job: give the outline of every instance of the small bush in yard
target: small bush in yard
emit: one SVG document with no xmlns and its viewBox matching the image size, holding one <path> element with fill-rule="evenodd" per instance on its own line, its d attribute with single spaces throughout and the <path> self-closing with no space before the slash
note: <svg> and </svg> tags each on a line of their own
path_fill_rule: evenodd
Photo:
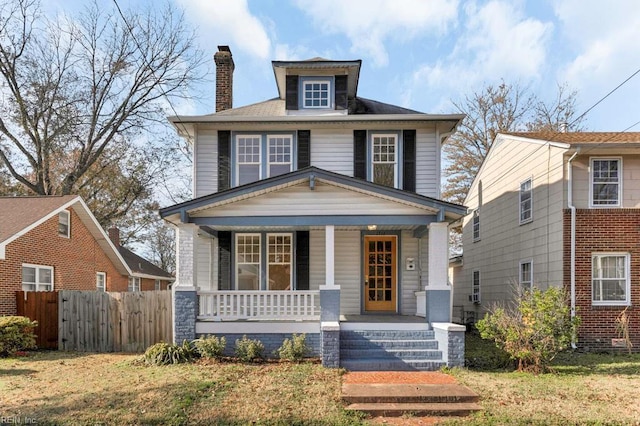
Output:
<svg viewBox="0 0 640 426">
<path fill-rule="evenodd" d="M 248 339 L 245 334 L 242 339 L 237 339 L 235 343 L 235 354 L 240 361 L 245 362 L 254 362 L 263 359 L 264 345 L 260 340 L 256 340 Z"/>
<path fill-rule="evenodd" d="M 571 318 L 566 292 L 558 288 L 552 287 L 544 291 L 537 289 L 525 292 L 518 296 L 515 305 L 511 309 L 502 307 L 495 307 L 476 324 L 482 338 L 494 340 L 497 346 L 507 352 L 511 358 L 517 361 L 519 371 L 544 372 L 557 353 L 568 348 L 580 322 L 578 317 Z"/>
<path fill-rule="evenodd" d="M 195 358 L 196 354 L 190 343 L 185 340 L 182 345 L 178 345 L 163 343 L 158 343 L 151 346 L 145 351 L 144 358 L 145 363 L 153 365 L 164 365 L 185 363 L 190 362 Z"/>
<path fill-rule="evenodd" d="M 34 329 L 37 325 L 37 321 L 33 321 L 26 317 L 20 316 L 4 316 L 0 318 L 0 356 L 4 357 L 13 355 L 17 352 L 36 348 L 36 342 L 34 333 Z"/>
<path fill-rule="evenodd" d="M 193 341 L 195 347 L 200 356 L 204 358 L 221 359 L 226 345 L 226 339 L 224 336 L 220 338 L 213 336 L 209 336 L 202 338 L 197 339 Z"/>
<path fill-rule="evenodd" d="M 291 339 L 285 339 L 281 347 L 277 350 L 278 354 L 281 359 L 295 362 L 300 361 L 310 353 L 310 349 L 306 344 L 306 334 L 293 334 Z"/>
</svg>

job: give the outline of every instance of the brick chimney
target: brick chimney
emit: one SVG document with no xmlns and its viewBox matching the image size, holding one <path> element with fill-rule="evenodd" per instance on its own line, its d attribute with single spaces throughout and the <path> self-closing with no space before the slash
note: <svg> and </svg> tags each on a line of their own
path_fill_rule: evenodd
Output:
<svg viewBox="0 0 640 426">
<path fill-rule="evenodd" d="M 108 229 L 108 235 L 113 244 L 117 247 L 116 248 L 120 247 L 120 236 L 119 229 L 116 227 L 112 227 Z"/>
<path fill-rule="evenodd" d="M 224 111 L 233 107 L 233 74 L 235 67 L 231 52 L 229 46 L 218 46 L 218 51 L 214 55 L 214 59 L 216 66 L 216 112 Z"/>
</svg>

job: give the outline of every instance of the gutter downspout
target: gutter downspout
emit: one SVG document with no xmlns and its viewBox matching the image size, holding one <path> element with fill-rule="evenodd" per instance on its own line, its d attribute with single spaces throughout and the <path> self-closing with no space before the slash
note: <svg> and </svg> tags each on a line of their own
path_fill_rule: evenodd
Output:
<svg viewBox="0 0 640 426">
<path fill-rule="evenodd" d="M 570 233 L 571 237 L 570 248 L 570 295 L 571 301 L 570 310 L 572 320 L 576 315 L 576 279 L 575 268 L 576 246 L 576 208 L 573 203 L 572 192 L 572 162 L 578 153 L 579 151 L 579 147 L 569 159 L 567 163 L 568 167 L 568 206 L 571 212 L 571 231 Z M 572 335 L 571 347 L 576 350 L 575 336 Z"/>
</svg>

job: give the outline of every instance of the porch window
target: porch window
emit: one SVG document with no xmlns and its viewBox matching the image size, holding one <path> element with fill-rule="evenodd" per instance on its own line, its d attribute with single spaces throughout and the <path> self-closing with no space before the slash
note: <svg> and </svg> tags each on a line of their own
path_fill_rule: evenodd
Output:
<svg viewBox="0 0 640 426">
<path fill-rule="evenodd" d="M 106 290 L 106 273 L 104 272 L 97 272 L 96 275 L 96 290 L 100 292 L 105 292 Z"/>
<path fill-rule="evenodd" d="M 395 188 L 397 185 L 397 136 L 392 134 L 374 134 L 372 137 L 372 181 L 375 183 Z"/>
<path fill-rule="evenodd" d="M 49 266 L 22 264 L 22 291 L 53 291 L 53 267 Z"/>
<path fill-rule="evenodd" d="M 261 234 L 236 234 L 236 262 L 237 266 L 236 285 L 236 289 L 241 290 L 260 290 L 260 252 Z"/>
<path fill-rule="evenodd" d="M 533 264 L 532 260 L 527 260 L 525 261 L 521 261 L 519 267 L 519 282 L 521 290 L 531 290 L 533 286 L 533 271 L 532 264 Z"/>
<path fill-rule="evenodd" d="M 622 158 L 591 158 L 590 177 L 591 181 L 590 190 L 590 203 L 592 207 L 617 207 L 621 206 L 622 168 Z"/>
<path fill-rule="evenodd" d="M 592 305 L 628 305 L 630 301 L 629 299 L 630 287 L 630 255 L 627 253 L 603 253 L 592 255 Z"/>
<path fill-rule="evenodd" d="M 254 136 L 238 136 L 237 141 L 237 151 L 236 155 L 237 173 L 237 179 L 238 185 L 242 185 L 253 182 L 258 181 L 261 176 L 261 137 L 253 135 Z"/>
<path fill-rule="evenodd" d="M 524 224 L 532 221 L 532 205 L 533 201 L 532 196 L 532 179 L 530 178 L 520 184 L 519 200 L 520 210 L 520 224 Z"/>
</svg>

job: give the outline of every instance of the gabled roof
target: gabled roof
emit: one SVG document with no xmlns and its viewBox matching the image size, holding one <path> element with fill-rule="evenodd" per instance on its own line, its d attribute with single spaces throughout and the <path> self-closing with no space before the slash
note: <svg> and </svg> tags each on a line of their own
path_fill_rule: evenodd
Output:
<svg viewBox="0 0 640 426">
<path fill-rule="evenodd" d="M 62 211 L 72 208 L 92 235 L 100 247 L 121 274 L 130 275 L 131 271 L 122 257 L 81 197 L 73 195 L 61 196 L 13 197 L 0 197 L 0 259 L 4 259 L 7 245 L 51 218 L 56 216 Z"/>
<path fill-rule="evenodd" d="M 185 202 L 161 209 L 159 213 L 164 218 L 179 214 L 182 222 L 188 221 L 190 212 L 220 203 L 232 201 L 275 190 L 309 180 L 310 185 L 317 180 L 323 180 L 347 188 L 361 192 L 366 192 L 387 199 L 423 207 L 436 212 L 440 212 L 442 221 L 447 216 L 452 220 L 458 219 L 467 213 L 467 209 L 463 206 L 410 192 L 388 187 L 364 180 L 328 171 L 312 166 L 282 175 L 262 180 L 201 197 Z"/>
<path fill-rule="evenodd" d="M 131 270 L 134 276 L 138 276 L 144 278 L 171 280 L 170 281 L 174 280 L 174 278 L 171 274 L 159 267 L 133 252 L 124 247 L 119 246 L 118 251 L 125 261 Z"/>
<path fill-rule="evenodd" d="M 544 132 L 509 132 L 503 133 L 504 135 L 555 142 L 571 144 L 587 145 L 596 144 L 617 144 L 621 143 L 625 144 L 640 143 L 640 132 L 555 132 L 548 131 Z"/>
</svg>

